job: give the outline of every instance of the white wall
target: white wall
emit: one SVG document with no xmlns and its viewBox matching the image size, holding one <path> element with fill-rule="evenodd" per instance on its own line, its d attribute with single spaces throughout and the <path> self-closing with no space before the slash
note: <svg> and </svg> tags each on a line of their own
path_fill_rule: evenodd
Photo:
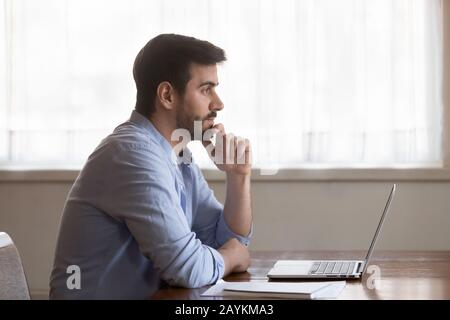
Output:
<svg viewBox="0 0 450 320">
<path fill-rule="evenodd" d="M 251 250 L 307 250 L 334 249 L 339 250 L 364 249 L 368 247 L 388 194 L 391 182 L 346 182 L 254 181 L 252 187 L 254 218 L 254 236 L 251 246 Z M 48 285 L 60 216 L 66 196 L 71 186 L 71 182 L 5 182 L 0 182 L 0 231 L 7 231 L 16 243 L 21 254 L 32 293 L 46 293 Z M 450 250 L 450 182 L 403 182 L 398 184 L 398 192 L 392 204 L 390 215 L 385 226 L 378 248 L 400 250 Z M 218 198 L 223 202 L 225 187 L 224 182 L 216 182 L 210 183 Z"/>
</svg>

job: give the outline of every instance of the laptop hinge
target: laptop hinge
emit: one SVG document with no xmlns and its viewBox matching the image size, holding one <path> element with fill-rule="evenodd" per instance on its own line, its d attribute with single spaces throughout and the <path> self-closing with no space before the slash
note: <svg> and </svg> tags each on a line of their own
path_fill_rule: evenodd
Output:
<svg viewBox="0 0 450 320">
<path fill-rule="evenodd" d="M 362 273 L 364 269 L 365 263 L 366 262 L 360 262 L 359 265 L 359 267 L 357 271 L 358 273 Z"/>
</svg>

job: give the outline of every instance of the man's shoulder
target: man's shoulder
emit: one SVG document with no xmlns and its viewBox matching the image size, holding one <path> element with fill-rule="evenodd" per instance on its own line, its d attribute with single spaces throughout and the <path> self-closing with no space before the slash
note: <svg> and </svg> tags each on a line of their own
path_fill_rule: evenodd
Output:
<svg viewBox="0 0 450 320">
<path fill-rule="evenodd" d="M 131 166 L 139 164 L 152 167 L 162 165 L 167 162 L 167 158 L 159 141 L 148 132 L 133 123 L 128 121 L 115 128 L 113 132 L 103 139 L 97 147 L 88 158 L 88 163 L 106 163 L 123 165 L 127 164 Z"/>
<path fill-rule="evenodd" d="M 105 138 L 105 143 L 110 145 L 110 146 L 119 150 L 128 150 L 139 149 L 151 151 L 151 150 L 160 149 L 161 147 L 159 143 L 156 138 L 152 136 L 149 132 L 132 122 L 128 121 L 115 128 L 113 132 Z"/>
</svg>

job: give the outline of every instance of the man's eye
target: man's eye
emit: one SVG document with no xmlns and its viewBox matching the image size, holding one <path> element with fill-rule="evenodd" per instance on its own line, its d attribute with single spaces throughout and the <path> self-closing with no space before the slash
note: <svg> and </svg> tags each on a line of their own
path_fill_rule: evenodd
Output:
<svg viewBox="0 0 450 320">
<path fill-rule="evenodd" d="M 205 89 L 204 88 L 203 93 L 208 94 L 210 92 L 210 88 L 209 87 Z"/>
</svg>

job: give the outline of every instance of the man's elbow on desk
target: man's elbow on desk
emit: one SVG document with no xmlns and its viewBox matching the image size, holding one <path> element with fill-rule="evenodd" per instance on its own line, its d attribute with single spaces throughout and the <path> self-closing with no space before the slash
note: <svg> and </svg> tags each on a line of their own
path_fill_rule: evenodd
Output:
<svg viewBox="0 0 450 320">
<path fill-rule="evenodd" d="M 216 282 L 224 276 L 225 264 L 222 255 L 215 249 L 203 244 L 189 256 L 183 258 L 179 256 L 168 265 L 164 266 L 160 265 L 161 274 L 160 272 L 161 279 L 171 286 L 187 288 L 197 288 L 212 284 Z"/>
<path fill-rule="evenodd" d="M 241 243 L 235 238 L 231 238 L 221 247 L 217 251 L 213 250 L 215 252 L 213 261 L 206 261 L 202 259 L 197 261 L 188 268 L 179 268 L 177 272 L 168 277 L 163 276 L 169 285 L 187 288 L 197 288 L 212 284 L 231 273 L 245 272 L 248 268 L 250 264 L 250 256 L 247 247 Z M 206 264 L 210 264 L 210 268 Z M 216 256 L 218 252 L 220 254 Z"/>
<path fill-rule="evenodd" d="M 240 242 L 235 238 L 230 238 L 221 248 L 217 249 L 222 256 L 224 261 L 225 267 L 224 276 L 225 276 L 231 273 L 242 272 L 246 271 L 250 265 L 250 255 L 247 247 Z"/>
</svg>

